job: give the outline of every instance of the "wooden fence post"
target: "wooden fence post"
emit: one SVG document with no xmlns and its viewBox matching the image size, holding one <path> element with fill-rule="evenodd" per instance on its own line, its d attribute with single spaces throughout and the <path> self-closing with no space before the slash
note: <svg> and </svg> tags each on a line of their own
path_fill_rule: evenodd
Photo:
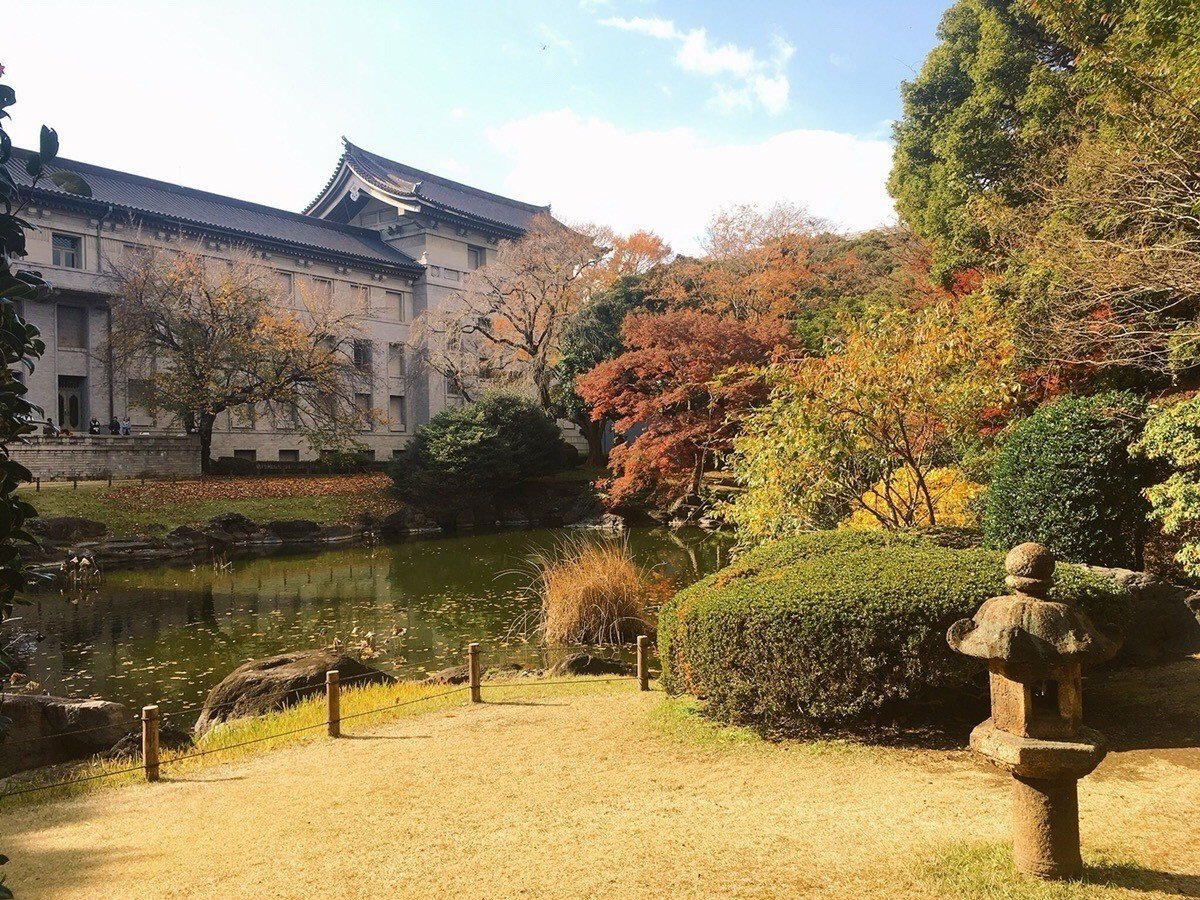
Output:
<svg viewBox="0 0 1200 900">
<path fill-rule="evenodd" d="M 340 738 L 340 687 L 338 670 L 328 670 L 326 677 L 327 722 L 329 738 Z"/>
<path fill-rule="evenodd" d="M 159 781 L 159 708 L 156 704 L 142 707 L 142 753 L 146 779 L 149 783 Z"/>
<path fill-rule="evenodd" d="M 78 485 L 79 481 L 78 477 L 74 477 L 73 480 L 73 488 L 74 490 L 78 490 Z"/>
<path fill-rule="evenodd" d="M 35 479 L 35 491 L 40 493 L 41 480 L 40 476 Z"/>
<path fill-rule="evenodd" d="M 107 484 L 108 488 L 112 488 L 113 484 L 113 476 L 110 471 L 107 478 Z"/>
<path fill-rule="evenodd" d="M 481 702 L 480 684 L 481 678 L 479 652 L 480 645 L 476 642 L 471 642 L 468 648 L 468 672 L 470 691 L 470 702 L 475 703 Z"/>
<path fill-rule="evenodd" d="M 647 635 L 639 635 L 637 639 L 637 675 L 640 691 L 649 691 L 649 667 L 648 663 L 649 643 L 649 639 Z"/>
</svg>

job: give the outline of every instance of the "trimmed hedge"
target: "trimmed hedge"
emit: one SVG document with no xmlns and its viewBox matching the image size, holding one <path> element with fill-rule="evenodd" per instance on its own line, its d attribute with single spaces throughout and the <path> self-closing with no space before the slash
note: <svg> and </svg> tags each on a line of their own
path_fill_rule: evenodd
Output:
<svg viewBox="0 0 1200 900">
<path fill-rule="evenodd" d="M 1126 392 L 1110 392 L 1084 397 L 1068 396 L 1043 406 L 1015 426 L 1005 440 L 994 467 L 984 515 L 984 544 L 1001 550 L 1026 541 L 1037 541 L 1048 547 L 1060 559 L 1113 567 L 1140 567 L 1148 506 L 1140 490 L 1147 485 L 1147 464 L 1130 456 L 1129 447 L 1142 431 L 1145 420 L 1145 402 Z"/>
<path fill-rule="evenodd" d="M 1002 552 L 948 549 L 918 535 L 846 531 L 816 532 L 768 544 L 675 595 L 660 612 L 659 643 L 665 688 L 672 693 L 692 693 L 705 698 L 712 714 L 732 722 L 784 729 L 802 722 L 843 723 L 865 719 L 893 702 L 926 698 L 967 686 L 979 670 L 978 662 L 951 652 L 945 632 L 955 620 L 971 615 L 986 598 L 1005 593 Z M 1129 593 L 1103 578 L 1072 565 L 1058 566 L 1055 595 L 1076 600 L 1098 625 L 1113 633 L 1124 631 L 1133 610 Z"/>
</svg>

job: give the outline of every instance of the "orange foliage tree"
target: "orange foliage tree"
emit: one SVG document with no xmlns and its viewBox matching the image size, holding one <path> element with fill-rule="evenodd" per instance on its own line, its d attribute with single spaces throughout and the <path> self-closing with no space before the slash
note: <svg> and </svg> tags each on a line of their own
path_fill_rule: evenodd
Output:
<svg viewBox="0 0 1200 900">
<path fill-rule="evenodd" d="M 306 432 L 314 444 L 334 448 L 367 425 L 372 414 L 358 405 L 356 395 L 368 388 L 371 376 L 354 364 L 352 348 L 357 329 L 351 312 L 340 310 L 327 298 L 302 296 L 298 304 L 285 297 L 277 275 L 242 252 L 230 260 L 212 259 L 192 250 L 168 251 L 146 250 L 109 261 L 109 275 L 115 291 L 112 303 L 113 325 L 107 347 L 113 360 L 126 374 L 141 375 L 150 392 L 138 401 L 174 414 L 189 431 L 200 435 L 203 467 L 208 469 L 213 426 L 218 415 L 228 410 L 273 406 Z"/>
<path fill-rule="evenodd" d="M 576 388 L 596 418 L 610 418 L 619 433 L 636 432 L 636 438 L 614 449 L 609 461 L 616 475 L 608 484 L 610 503 L 620 506 L 635 502 L 662 503 L 674 494 L 699 492 L 703 473 L 714 458 L 728 449 L 746 409 L 764 401 L 768 390 L 760 367 L 793 345 L 785 323 L 772 319 L 747 323 L 696 310 L 672 310 L 661 313 L 635 313 L 626 317 L 622 330 L 627 351 L 616 358 L 602 363 L 580 379 Z"/>
</svg>

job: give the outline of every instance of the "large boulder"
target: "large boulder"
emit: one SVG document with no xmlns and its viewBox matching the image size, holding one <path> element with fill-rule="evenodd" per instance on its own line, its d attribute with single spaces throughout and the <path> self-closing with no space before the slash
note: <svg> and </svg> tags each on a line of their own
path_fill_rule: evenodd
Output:
<svg viewBox="0 0 1200 900">
<path fill-rule="evenodd" d="M 0 715 L 12 720 L 0 745 L 0 776 L 41 766 L 87 758 L 108 750 L 129 731 L 133 718 L 128 708 L 121 704 L 97 699 L 80 700 L 33 694 L 6 694 L 0 695 Z"/>
<path fill-rule="evenodd" d="M 280 520 L 269 522 L 266 527 L 268 531 L 275 535 L 285 542 L 315 542 L 323 539 L 322 528 L 316 521 L 297 519 L 299 520 Z"/>
<path fill-rule="evenodd" d="M 424 684 L 437 685 L 458 685 L 467 683 L 469 679 L 469 670 L 467 665 L 460 665 L 450 667 L 428 674 L 424 680 Z"/>
<path fill-rule="evenodd" d="M 1139 664 L 1150 664 L 1166 658 L 1184 656 L 1200 652 L 1200 592 L 1168 582 L 1151 573 L 1119 568 L 1084 566 L 1089 570 L 1109 579 L 1130 592 L 1134 602 L 1133 617 L 1117 659 Z"/>
<path fill-rule="evenodd" d="M 46 518 L 36 517 L 26 523 L 27 530 L 36 537 L 56 543 L 71 543 L 98 539 L 104 536 L 108 530 L 105 523 L 74 516 L 63 516 Z"/>
<path fill-rule="evenodd" d="M 256 533 L 260 530 L 259 525 L 243 514 L 234 512 L 228 512 L 209 518 L 209 533 L 218 532 L 234 537 L 246 537 Z"/>
<path fill-rule="evenodd" d="M 110 748 L 102 754 L 103 759 L 116 760 L 139 760 L 142 755 L 142 731 L 140 725 L 136 729 L 130 730 Z M 163 719 L 159 727 L 159 749 L 174 750 L 184 750 L 192 746 L 194 737 L 191 731 L 176 726 Z"/>
<path fill-rule="evenodd" d="M 311 650 L 284 654 L 248 662 L 234 670 L 209 693 L 195 727 L 196 733 L 204 733 L 218 723 L 231 719 L 259 715 L 283 708 L 324 692 L 327 671 L 336 669 L 343 684 L 350 682 L 355 686 L 374 683 L 388 683 L 394 681 L 393 677 L 363 663 L 355 657 L 332 650 Z"/>
</svg>

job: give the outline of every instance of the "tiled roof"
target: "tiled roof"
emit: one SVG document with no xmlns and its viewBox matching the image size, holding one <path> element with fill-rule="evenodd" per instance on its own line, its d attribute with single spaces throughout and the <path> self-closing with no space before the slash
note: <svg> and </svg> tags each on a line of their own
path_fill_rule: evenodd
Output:
<svg viewBox="0 0 1200 900">
<path fill-rule="evenodd" d="M 58 158 L 47 167 L 48 172 L 63 171 L 75 172 L 84 178 L 91 190 L 93 200 L 136 213 L 144 213 L 186 224 L 206 226 L 246 236 L 361 260 L 410 268 L 420 266 L 410 256 L 386 244 L 375 230 L 339 224 L 292 212 L 76 161 Z M 24 170 L 29 151 L 15 149 L 7 167 L 19 185 L 29 185 L 30 179 Z M 72 199 L 76 196 L 59 189 L 43 176 L 33 193 Z"/>
<path fill-rule="evenodd" d="M 414 168 L 367 151 L 344 139 L 345 150 L 342 160 L 363 179 L 383 191 L 400 196 L 412 196 L 434 207 L 508 228 L 523 231 L 527 229 L 533 217 L 540 213 L 549 213 L 550 207 L 524 203 L 478 189 Z"/>
</svg>

